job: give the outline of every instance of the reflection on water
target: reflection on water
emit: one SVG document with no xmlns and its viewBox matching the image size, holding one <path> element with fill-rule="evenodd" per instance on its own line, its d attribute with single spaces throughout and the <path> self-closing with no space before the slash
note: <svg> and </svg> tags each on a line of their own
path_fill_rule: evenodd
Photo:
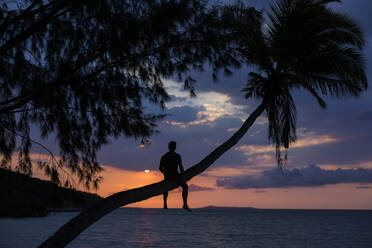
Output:
<svg viewBox="0 0 372 248">
<path fill-rule="evenodd" d="M 197 209 L 190 213 L 177 209 L 164 210 L 160 209 L 131 209 L 127 208 L 118 210 L 106 216 L 97 223 L 89 228 L 68 246 L 73 248 L 108 247 L 242 247 L 302 247 L 317 248 L 321 247 L 354 248 L 370 248 L 372 241 L 372 211 L 321 211 L 277 210 L 242 210 L 238 209 L 210 210 Z M 0 219 L 0 248 L 25 247 L 36 247 L 66 221 L 77 213 L 56 213 L 44 218 Z"/>
</svg>

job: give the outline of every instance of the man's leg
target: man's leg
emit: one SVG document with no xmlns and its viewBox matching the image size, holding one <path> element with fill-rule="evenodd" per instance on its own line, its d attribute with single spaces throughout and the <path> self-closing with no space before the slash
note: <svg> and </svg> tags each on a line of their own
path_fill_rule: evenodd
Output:
<svg viewBox="0 0 372 248">
<path fill-rule="evenodd" d="M 182 185 L 182 191 L 183 205 L 183 209 L 188 210 L 186 211 L 191 211 L 191 210 L 188 205 L 187 203 L 188 193 L 188 186 L 185 180 L 183 178 L 182 182 L 181 187 Z"/>
<path fill-rule="evenodd" d="M 163 194 L 163 198 L 164 204 L 163 205 L 163 209 L 168 209 L 167 204 L 167 202 L 168 192 L 167 192 Z"/>
</svg>

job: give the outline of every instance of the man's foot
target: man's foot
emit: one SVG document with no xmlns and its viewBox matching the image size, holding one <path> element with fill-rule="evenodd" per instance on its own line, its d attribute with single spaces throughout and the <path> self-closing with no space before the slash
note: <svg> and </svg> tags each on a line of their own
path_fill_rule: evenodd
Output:
<svg viewBox="0 0 372 248">
<path fill-rule="evenodd" d="M 184 205 L 183 208 L 184 209 L 187 211 L 192 212 L 192 210 L 187 206 L 189 205 Z"/>
<path fill-rule="evenodd" d="M 163 206 L 163 209 L 168 209 L 168 207 L 167 206 Z"/>
</svg>

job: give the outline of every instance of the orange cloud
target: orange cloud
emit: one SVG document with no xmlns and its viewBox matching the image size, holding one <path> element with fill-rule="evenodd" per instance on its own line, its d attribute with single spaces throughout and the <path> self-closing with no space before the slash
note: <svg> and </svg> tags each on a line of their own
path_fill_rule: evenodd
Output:
<svg viewBox="0 0 372 248">
<path fill-rule="evenodd" d="M 303 147 L 314 146 L 324 144 L 331 143 L 339 141 L 339 139 L 326 135 L 320 135 L 322 136 L 314 137 L 307 137 L 298 139 L 295 143 L 291 145 L 291 148 L 299 148 Z M 236 147 L 235 146 L 234 150 L 241 151 L 247 156 L 255 154 L 274 152 L 274 146 L 272 145 L 241 145 Z"/>
</svg>

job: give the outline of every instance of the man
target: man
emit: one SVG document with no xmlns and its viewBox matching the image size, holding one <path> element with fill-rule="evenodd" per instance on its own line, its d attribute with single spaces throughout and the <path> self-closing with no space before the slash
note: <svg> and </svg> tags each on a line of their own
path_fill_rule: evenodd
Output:
<svg viewBox="0 0 372 248">
<path fill-rule="evenodd" d="M 192 210 L 188 206 L 187 202 L 188 192 L 188 186 L 185 180 L 183 175 L 184 173 L 184 169 L 182 164 L 181 157 L 178 153 L 175 152 L 176 148 L 176 141 L 171 141 L 168 145 L 169 151 L 161 157 L 159 169 L 164 175 L 165 180 L 171 181 L 175 182 L 182 187 L 183 209 L 190 211 Z M 167 203 L 168 191 L 163 194 L 164 203 L 163 208 L 167 210 Z"/>
</svg>

